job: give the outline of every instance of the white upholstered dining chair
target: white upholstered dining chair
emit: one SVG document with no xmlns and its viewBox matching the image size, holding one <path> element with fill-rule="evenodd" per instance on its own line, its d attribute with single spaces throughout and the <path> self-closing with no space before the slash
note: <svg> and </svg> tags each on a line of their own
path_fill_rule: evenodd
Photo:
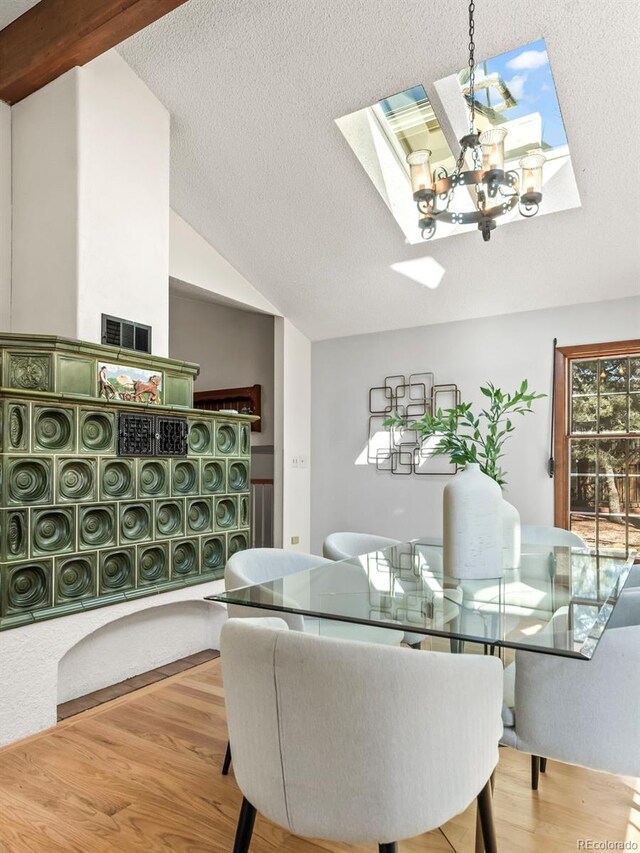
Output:
<svg viewBox="0 0 640 853">
<path fill-rule="evenodd" d="M 585 542 L 579 535 L 566 529 L 543 525 L 522 525 L 521 530 L 521 544 L 536 545 L 560 546 L 577 547 L 585 547 Z"/>
<path fill-rule="evenodd" d="M 313 636 L 289 630 L 280 620 L 228 620 L 221 632 L 222 673 L 236 780 L 243 796 L 233 853 L 247 853 L 257 812 L 295 835 L 358 844 L 378 844 L 380 853 L 397 853 L 396 841 L 433 830 L 466 809 L 477 796 L 486 852 L 496 853 L 489 780 L 498 761 L 498 741 L 502 728 L 500 717 L 502 667 L 498 659 L 474 655 L 413 654 L 406 649 Z M 411 773 L 406 772 L 406 758 L 411 757 Z"/>
<path fill-rule="evenodd" d="M 324 540 L 322 549 L 324 557 L 333 560 L 343 560 L 398 545 L 400 541 L 395 539 L 379 536 L 374 534 L 350 532 L 345 531 L 329 534 Z"/>
<path fill-rule="evenodd" d="M 296 579 L 290 576 L 302 571 L 324 565 L 332 567 L 334 561 L 314 555 L 274 548 L 256 548 L 237 552 L 230 557 L 225 567 L 224 582 L 227 591 L 284 578 L 288 580 L 282 586 L 286 588 L 283 603 L 289 598 L 292 605 L 299 604 L 296 594 Z M 391 645 L 400 645 L 403 638 L 403 631 L 332 620 L 307 617 L 294 613 L 282 612 L 278 614 L 292 630 Z M 354 594 L 352 600 L 355 604 L 364 607 L 369 599 L 369 585 L 367 576 L 362 567 L 341 567 L 341 571 L 334 574 L 329 571 L 309 584 L 305 581 L 299 590 L 301 597 L 311 595 L 307 603 L 308 609 L 313 610 L 316 603 L 321 610 L 327 610 L 331 595 L 337 591 Z M 275 611 L 233 604 L 227 604 L 229 618 L 273 616 Z M 223 763 L 222 774 L 227 776 L 231 763 L 231 748 L 228 742 Z"/>
<path fill-rule="evenodd" d="M 230 557 L 225 567 L 225 589 L 229 591 L 241 587 L 264 583 L 285 577 L 283 604 L 289 598 L 292 604 L 300 606 L 304 600 L 301 596 L 309 596 L 305 609 L 331 612 L 331 600 L 337 592 L 350 596 L 354 617 L 358 615 L 365 619 L 371 615 L 370 609 L 375 610 L 377 594 L 371 587 L 366 572 L 362 566 L 357 565 L 341 566 L 339 571 L 332 571 L 334 561 L 310 554 L 274 548 L 256 548 L 238 552 Z M 291 629 L 348 639 L 354 639 L 391 645 L 400 645 L 403 631 L 335 620 L 322 619 L 284 612 L 278 615 L 285 620 Z M 255 617 L 259 615 L 272 616 L 274 611 L 228 604 L 228 613 L 231 618 L 242 616 Z M 293 574 L 324 565 L 326 571 L 309 579 L 305 578 L 298 588 Z"/>
<path fill-rule="evenodd" d="M 400 540 L 380 536 L 373 534 L 343 531 L 330 534 L 324 540 L 322 549 L 324 557 L 332 560 L 339 561 L 360 557 L 370 553 L 401 545 Z M 406 631 L 403 638 L 405 643 L 415 648 L 420 648 L 422 642 L 426 637 L 422 634 Z M 416 589 L 415 580 L 403 578 L 398 581 L 400 586 L 408 593 Z M 437 549 L 433 549 L 434 559 L 438 561 L 438 565 L 441 569 L 441 555 L 437 553 Z M 457 607 L 451 605 L 451 619 L 456 618 L 458 614 Z"/>
<path fill-rule="evenodd" d="M 620 596 L 591 660 L 581 660 L 545 654 L 517 651 L 515 662 L 505 670 L 503 718 L 505 724 L 502 743 L 532 755 L 532 788 L 537 789 L 540 770 L 545 771 L 547 758 L 622 775 L 640 776 L 640 589 L 634 589 Z M 543 630 L 563 634 L 567 629 L 568 608 L 562 607 Z"/>
</svg>

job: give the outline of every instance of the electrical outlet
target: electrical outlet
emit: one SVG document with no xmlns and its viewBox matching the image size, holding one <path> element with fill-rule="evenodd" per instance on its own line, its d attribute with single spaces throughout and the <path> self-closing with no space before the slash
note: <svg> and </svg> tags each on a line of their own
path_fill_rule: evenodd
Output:
<svg viewBox="0 0 640 853">
<path fill-rule="evenodd" d="M 299 536 L 292 536 L 291 539 L 291 544 L 294 545 L 295 545 L 299 544 L 300 538 L 299 540 Z"/>
<path fill-rule="evenodd" d="M 301 455 L 298 457 L 299 467 L 299 468 L 306 469 L 308 466 L 308 457 L 305 455 Z"/>
<path fill-rule="evenodd" d="M 291 463 L 293 468 L 298 468 L 299 466 L 299 457 L 294 455 L 291 459 Z"/>
</svg>

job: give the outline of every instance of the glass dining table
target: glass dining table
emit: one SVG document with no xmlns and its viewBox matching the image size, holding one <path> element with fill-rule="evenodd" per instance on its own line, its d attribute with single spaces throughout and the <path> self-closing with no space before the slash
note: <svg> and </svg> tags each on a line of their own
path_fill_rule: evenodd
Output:
<svg viewBox="0 0 640 853">
<path fill-rule="evenodd" d="M 431 636 L 448 639 L 447 650 L 462 651 L 465 643 L 477 643 L 492 651 L 509 648 L 590 660 L 604 631 L 636 557 L 635 552 L 542 545 L 522 545 L 517 567 L 509 568 L 496 567 L 495 577 L 481 579 L 461 578 L 445 574 L 441 539 L 425 537 L 342 561 L 319 561 L 317 566 L 268 581 L 207 596 L 209 600 L 243 607 L 244 615 L 296 614 L 304 620 L 304 629 L 331 636 L 339 635 L 336 623 L 354 625 L 354 638 L 358 640 L 357 625 L 402 631 L 414 641 Z"/>
</svg>

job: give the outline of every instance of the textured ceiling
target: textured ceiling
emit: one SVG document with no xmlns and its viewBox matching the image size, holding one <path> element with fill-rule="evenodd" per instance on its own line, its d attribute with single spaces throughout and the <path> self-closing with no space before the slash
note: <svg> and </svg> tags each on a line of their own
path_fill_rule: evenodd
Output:
<svg viewBox="0 0 640 853">
<path fill-rule="evenodd" d="M 0 29 L 2 29 L 30 8 L 36 4 L 37 0 L 0 0 Z"/>
<path fill-rule="evenodd" d="M 477 60 L 545 36 L 584 207 L 498 229 L 486 245 L 478 233 L 467 233 L 433 244 L 409 245 L 334 123 L 335 118 L 420 82 L 432 93 L 433 82 L 465 65 L 466 0 L 238 0 L 191 0 L 119 47 L 120 52 L 172 113 L 172 206 L 305 333 L 315 339 L 627 296 L 640 292 L 640 235 L 637 130 L 640 125 L 640 101 L 634 87 L 640 73 L 640 7 L 636 0 L 608 0 L 577 5 L 550 0 L 479 0 L 476 13 Z M 440 288 L 431 291 L 391 270 L 391 264 L 430 255 L 445 269 Z M 7 8 L 21 11 L 33 3 L 0 1 L 0 27 Z"/>
</svg>

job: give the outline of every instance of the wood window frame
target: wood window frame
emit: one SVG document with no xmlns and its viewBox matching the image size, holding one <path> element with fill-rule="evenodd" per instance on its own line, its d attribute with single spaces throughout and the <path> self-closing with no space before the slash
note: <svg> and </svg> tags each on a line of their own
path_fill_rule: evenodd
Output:
<svg viewBox="0 0 640 853">
<path fill-rule="evenodd" d="M 640 339 L 633 339 L 595 344 L 557 347 L 555 353 L 554 411 L 554 445 L 553 449 L 555 462 L 554 481 L 554 523 L 556 527 L 569 529 L 569 455 L 568 451 L 570 430 L 570 399 L 569 394 L 571 361 L 578 359 L 626 357 L 640 353 Z"/>
</svg>

